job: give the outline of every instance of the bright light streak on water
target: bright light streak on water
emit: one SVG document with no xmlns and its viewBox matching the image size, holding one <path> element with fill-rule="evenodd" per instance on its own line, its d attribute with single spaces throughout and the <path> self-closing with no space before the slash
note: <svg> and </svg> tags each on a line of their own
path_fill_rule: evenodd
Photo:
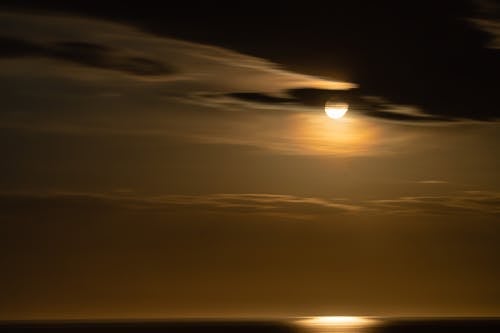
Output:
<svg viewBox="0 0 500 333">
<path fill-rule="evenodd" d="M 346 316 L 321 316 L 317 317 L 304 318 L 297 320 L 297 324 L 303 327 L 308 331 L 312 333 L 360 333 L 367 332 L 368 328 L 372 327 L 378 321 L 369 317 Z"/>
</svg>

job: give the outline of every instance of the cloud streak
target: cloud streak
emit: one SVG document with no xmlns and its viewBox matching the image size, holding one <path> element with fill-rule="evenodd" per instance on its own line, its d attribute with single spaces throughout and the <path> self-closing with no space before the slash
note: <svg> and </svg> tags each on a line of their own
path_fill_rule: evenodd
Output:
<svg viewBox="0 0 500 333">
<path fill-rule="evenodd" d="M 67 41 L 44 44 L 18 39 L 0 37 L 0 49 L 5 51 L 0 54 L 0 58 L 26 58 L 30 57 L 37 58 L 47 58 L 66 61 L 81 65 L 102 69 L 114 70 L 130 74 L 144 76 L 149 76 L 168 75 L 174 73 L 173 69 L 162 63 L 140 54 L 132 55 L 127 55 L 126 50 L 120 49 L 115 49 L 102 45 L 78 41 Z"/>
<path fill-rule="evenodd" d="M 319 213 L 352 213 L 357 211 L 361 208 L 356 205 L 347 203 L 343 200 L 262 193 L 242 193 L 195 195 L 176 195 L 142 196 L 132 193 L 105 193 L 65 192 L 58 192 L 36 193 L 30 192 L 4 193 L 0 194 L 3 215 L 17 214 L 29 211 L 31 212 L 42 209 L 58 207 L 62 210 L 70 209 L 76 211 L 93 207 L 97 211 L 118 209 L 122 210 L 155 213 L 187 213 L 191 212 L 204 213 L 244 214 L 279 216 L 283 216 L 300 219 L 313 217 Z"/>
<path fill-rule="evenodd" d="M 74 215 L 81 211 L 102 212 L 139 212 L 151 214 L 168 214 L 172 213 L 189 214 L 195 212 L 199 214 L 217 214 L 271 216 L 293 219 L 316 219 L 341 214 L 351 214 L 369 216 L 374 215 L 441 216 L 462 214 L 491 216 L 500 214 L 500 193 L 484 191 L 467 191 L 445 195 L 430 195 L 408 196 L 390 199 L 351 201 L 353 200 L 264 193 L 221 193 L 201 195 L 165 195 L 147 196 L 125 191 L 101 193 L 55 191 L 51 192 L 0 192 L 1 216 L 6 217 L 44 212 L 67 212 Z"/>
<path fill-rule="evenodd" d="M 369 202 L 369 206 L 380 212 L 397 215 L 410 215 L 415 214 L 432 215 L 465 214 L 496 215 L 500 214 L 500 193 L 496 192 L 482 191 L 466 191 L 458 193 L 454 193 L 450 195 L 430 195 L 406 196 L 394 199 L 373 200 Z"/>
<path fill-rule="evenodd" d="M 275 96 L 263 93 L 253 92 L 243 92 L 231 93 L 227 95 L 230 98 L 248 103 L 252 103 L 256 107 L 262 107 L 262 105 L 273 106 L 298 106 L 303 108 L 303 110 L 322 109 L 328 100 L 336 100 L 349 103 L 350 111 L 362 115 L 380 119 L 401 122 L 417 123 L 426 122 L 453 122 L 459 120 L 454 118 L 427 114 L 416 108 L 412 107 L 391 104 L 379 98 L 375 99 L 365 97 L 360 89 L 353 89 L 345 91 L 330 90 L 326 89 L 302 88 L 297 88 L 281 92 L 281 96 Z M 213 96 L 216 100 L 218 96 Z"/>
</svg>

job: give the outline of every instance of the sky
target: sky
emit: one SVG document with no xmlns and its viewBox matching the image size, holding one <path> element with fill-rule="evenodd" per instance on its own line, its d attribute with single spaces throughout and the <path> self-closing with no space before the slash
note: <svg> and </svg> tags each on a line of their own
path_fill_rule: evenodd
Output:
<svg viewBox="0 0 500 333">
<path fill-rule="evenodd" d="M 339 315 L 428 316 L 487 316 L 500 314 L 500 148 L 500 109 L 498 99 L 500 32 L 500 8 L 495 1 L 384 1 L 376 2 L 344 1 L 317 2 L 261 1 L 224 3 L 125 1 L 6 1 L 0 3 L 0 268 L 0 320 L 45 319 L 158 319 L 188 317 L 254 317 Z M 328 100 L 349 104 L 349 111 L 339 120 L 327 118 L 324 107 Z"/>
</svg>

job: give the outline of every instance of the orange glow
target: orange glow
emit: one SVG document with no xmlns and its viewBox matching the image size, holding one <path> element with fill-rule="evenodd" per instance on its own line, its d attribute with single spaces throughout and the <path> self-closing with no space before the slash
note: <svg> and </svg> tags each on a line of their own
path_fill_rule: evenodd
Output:
<svg viewBox="0 0 500 333">
<path fill-rule="evenodd" d="M 301 114 L 296 116 L 295 129 L 294 128 L 296 145 L 301 147 L 306 153 L 319 154 L 348 155 L 369 154 L 376 143 L 380 129 L 372 123 L 368 123 L 361 118 L 353 117 L 337 119 L 336 121 L 326 121 L 322 115 L 318 114 Z"/>
</svg>

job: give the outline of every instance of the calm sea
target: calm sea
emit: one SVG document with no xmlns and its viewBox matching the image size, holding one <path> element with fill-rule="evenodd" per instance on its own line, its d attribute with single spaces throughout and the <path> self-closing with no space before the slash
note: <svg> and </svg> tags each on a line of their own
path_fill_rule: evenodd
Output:
<svg viewBox="0 0 500 333">
<path fill-rule="evenodd" d="M 76 321 L 56 322 L 41 321 L 37 322 L 0 322 L 0 332 L 20 333 L 24 332 L 39 333 L 188 333 L 418 333 L 422 332 L 451 333 L 476 333 L 491 332 L 500 333 L 500 318 L 413 318 L 409 319 L 397 318 L 362 317 L 342 317 L 333 316 L 327 317 L 293 318 L 289 319 L 267 321 L 257 320 L 194 320 L 135 322 L 113 322 L 109 321 L 91 322 Z"/>
</svg>

